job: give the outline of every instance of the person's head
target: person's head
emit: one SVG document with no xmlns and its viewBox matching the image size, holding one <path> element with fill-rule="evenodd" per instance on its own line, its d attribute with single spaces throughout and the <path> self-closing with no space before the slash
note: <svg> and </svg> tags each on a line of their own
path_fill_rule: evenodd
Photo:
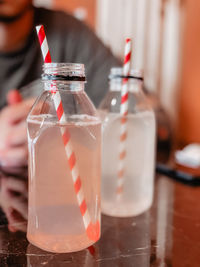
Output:
<svg viewBox="0 0 200 267">
<path fill-rule="evenodd" d="M 0 22 L 10 23 L 16 20 L 22 16 L 31 8 L 32 8 L 32 0 L 0 0 Z"/>
</svg>

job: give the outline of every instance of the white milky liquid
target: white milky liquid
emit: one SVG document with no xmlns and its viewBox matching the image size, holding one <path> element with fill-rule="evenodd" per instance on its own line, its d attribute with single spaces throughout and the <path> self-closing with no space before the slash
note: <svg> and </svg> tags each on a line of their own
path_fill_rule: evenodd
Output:
<svg viewBox="0 0 200 267">
<path fill-rule="evenodd" d="M 66 252 L 77 251 L 87 247 L 94 243 L 87 236 L 82 217 L 80 212 L 69 166 L 61 134 L 61 127 L 68 130 L 70 133 L 73 150 L 75 154 L 80 175 L 85 199 L 92 222 L 93 223 L 100 222 L 100 186 L 101 164 L 101 126 L 100 121 L 92 117 L 86 116 L 81 116 L 73 117 L 70 122 L 63 125 L 53 123 L 55 118 L 40 115 L 42 116 L 33 116 L 28 118 L 29 166 L 29 202 L 28 231 L 27 238 L 33 244 L 45 250 L 55 252 Z"/>
<path fill-rule="evenodd" d="M 151 206 L 153 197 L 154 177 L 155 142 L 155 120 L 153 112 L 149 111 L 133 114 L 128 114 L 127 127 L 127 138 L 125 143 L 126 155 L 124 162 L 125 173 L 123 180 L 123 191 L 119 199 L 116 194 L 119 164 L 119 151 L 120 129 L 120 115 L 112 113 L 105 115 L 104 113 L 103 134 L 102 172 L 102 203 L 101 201 L 102 212 L 108 215 L 122 217 L 138 215 L 146 210 Z"/>
</svg>

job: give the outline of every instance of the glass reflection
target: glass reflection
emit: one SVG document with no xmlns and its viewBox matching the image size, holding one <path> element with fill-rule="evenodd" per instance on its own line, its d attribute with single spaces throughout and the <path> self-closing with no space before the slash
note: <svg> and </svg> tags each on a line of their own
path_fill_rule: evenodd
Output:
<svg viewBox="0 0 200 267">
<path fill-rule="evenodd" d="M 80 251 L 81 252 L 71 253 L 59 254 L 47 252 L 40 249 L 36 247 L 31 244 L 29 244 L 27 248 L 27 267 L 51 266 L 53 267 L 56 266 L 71 266 L 92 267 L 99 267 L 99 263 L 97 262 L 96 261 L 96 256 L 98 253 L 97 249 L 93 246 L 87 249 Z"/>
<path fill-rule="evenodd" d="M 0 206 L 6 217 L 9 231 L 14 232 L 21 231 L 26 232 L 27 223 L 28 205 L 28 187 L 27 172 L 27 168 L 2 168 L 1 166 L 0 173 Z M 5 219 L 4 222 L 5 224 Z"/>
<path fill-rule="evenodd" d="M 101 239 L 99 243 L 99 258 L 100 266 L 108 266 L 105 264 L 110 264 L 110 266 L 143 266 L 147 267 L 150 266 L 150 255 L 151 251 L 150 246 L 151 235 L 150 230 L 150 211 L 148 211 L 137 217 L 123 218 L 117 218 L 105 216 L 102 216 L 103 224 L 102 234 Z"/>
</svg>

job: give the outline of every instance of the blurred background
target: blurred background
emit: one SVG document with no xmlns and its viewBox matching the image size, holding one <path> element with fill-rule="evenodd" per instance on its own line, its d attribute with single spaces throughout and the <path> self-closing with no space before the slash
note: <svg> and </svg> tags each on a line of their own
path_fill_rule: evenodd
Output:
<svg viewBox="0 0 200 267">
<path fill-rule="evenodd" d="M 199 47 L 200 25 L 200 0 L 83 0 L 75 0 L 71 1 L 61 0 L 35 0 L 35 5 L 57 10 L 63 10 L 70 13 L 90 26 L 104 43 L 110 47 L 114 54 L 120 58 L 123 58 L 124 40 L 127 36 L 133 37 L 134 54 L 132 64 L 134 68 L 144 69 L 145 84 L 145 88 L 149 91 L 157 94 L 160 102 L 166 111 L 169 117 L 176 136 L 178 143 L 184 145 L 193 142 L 200 142 L 200 107 L 199 103 L 200 95 L 200 51 Z"/>
</svg>

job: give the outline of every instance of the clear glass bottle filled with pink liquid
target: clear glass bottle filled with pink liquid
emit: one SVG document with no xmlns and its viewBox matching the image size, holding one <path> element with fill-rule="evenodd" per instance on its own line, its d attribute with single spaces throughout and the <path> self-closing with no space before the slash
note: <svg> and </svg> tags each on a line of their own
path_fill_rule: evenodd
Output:
<svg viewBox="0 0 200 267">
<path fill-rule="evenodd" d="M 85 79 L 84 65 L 80 64 L 50 63 L 46 63 L 43 68 L 44 72 L 42 76 L 44 91 L 41 96 L 37 99 L 27 118 L 28 128 L 29 168 L 29 195 L 28 224 L 27 239 L 34 245 L 44 250 L 52 252 L 61 253 L 72 252 L 81 250 L 95 243 L 100 237 L 100 187 L 101 165 L 101 123 L 94 106 L 89 99 L 84 91 Z"/>
</svg>

